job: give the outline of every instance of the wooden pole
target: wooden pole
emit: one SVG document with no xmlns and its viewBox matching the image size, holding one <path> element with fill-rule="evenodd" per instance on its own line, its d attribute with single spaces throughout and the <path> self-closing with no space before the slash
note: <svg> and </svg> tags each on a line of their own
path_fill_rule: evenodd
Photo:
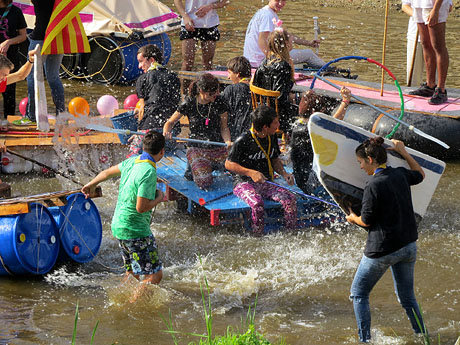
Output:
<svg viewBox="0 0 460 345">
<path fill-rule="evenodd" d="M 419 35 L 418 25 L 417 27 L 416 34 L 413 48 L 412 52 L 412 56 L 410 70 L 408 79 L 407 84 L 407 86 L 411 86 L 413 74 L 415 63 L 417 51 L 417 47 Z"/>
<path fill-rule="evenodd" d="M 382 60 L 382 64 L 385 65 L 386 44 L 387 32 L 388 19 L 389 5 L 389 0 L 386 0 L 385 19 L 384 29 L 383 46 Z M 383 96 L 384 80 L 385 72 L 382 68 L 381 81 L 381 89 L 380 96 Z"/>
</svg>

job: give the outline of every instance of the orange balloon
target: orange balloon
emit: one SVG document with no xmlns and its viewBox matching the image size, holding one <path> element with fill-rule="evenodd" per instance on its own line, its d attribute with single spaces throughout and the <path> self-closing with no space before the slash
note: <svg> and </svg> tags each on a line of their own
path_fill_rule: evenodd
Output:
<svg viewBox="0 0 460 345">
<path fill-rule="evenodd" d="M 90 108 L 88 103 L 84 98 L 80 97 L 75 97 L 69 102 L 68 109 L 71 114 L 76 117 L 83 116 L 88 116 L 90 111 Z"/>
<path fill-rule="evenodd" d="M 135 108 L 138 109 L 140 109 L 141 104 L 141 100 L 139 100 L 136 104 Z"/>
</svg>

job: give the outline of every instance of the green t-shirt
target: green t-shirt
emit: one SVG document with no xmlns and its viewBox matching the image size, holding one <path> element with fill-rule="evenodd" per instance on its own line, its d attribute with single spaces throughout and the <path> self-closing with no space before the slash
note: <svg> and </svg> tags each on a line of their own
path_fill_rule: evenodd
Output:
<svg viewBox="0 0 460 345">
<path fill-rule="evenodd" d="M 132 157 L 122 162 L 118 165 L 121 175 L 118 198 L 114 215 L 112 221 L 112 232 L 114 237 L 121 240 L 142 238 L 151 235 L 150 224 L 151 210 L 140 214 L 136 209 L 137 197 L 143 197 L 151 200 L 155 200 L 157 175 L 155 167 L 146 162 L 135 163 L 136 157 Z"/>
</svg>

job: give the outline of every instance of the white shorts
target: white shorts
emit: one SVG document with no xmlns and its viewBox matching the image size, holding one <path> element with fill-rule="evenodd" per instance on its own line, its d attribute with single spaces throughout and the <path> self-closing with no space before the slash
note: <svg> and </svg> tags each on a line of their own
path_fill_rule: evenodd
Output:
<svg viewBox="0 0 460 345">
<path fill-rule="evenodd" d="M 428 17 L 432 9 L 433 8 L 414 8 L 413 16 L 416 23 L 423 23 L 427 25 L 428 23 Z M 444 0 L 439 10 L 438 23 L 442 23 L 447 21 L 447 18 L 449 14 L 450 2 L 446 0 Z"/>
</svg>

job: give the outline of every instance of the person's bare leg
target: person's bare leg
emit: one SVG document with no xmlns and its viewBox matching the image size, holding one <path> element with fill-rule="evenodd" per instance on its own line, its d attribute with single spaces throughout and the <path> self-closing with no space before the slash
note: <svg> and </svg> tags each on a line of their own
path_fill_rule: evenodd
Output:
<svg viewBox="0 0 460 345">
<path fill-rule="evenodd" d="M 193 67 L 195 58 L 196 50 L 196 43 L 195 39 L 187 39 L 182 41 L 182 70 L 187 71 L 191 71 Z M 190 80 L 181 78 L 181 95 L 188 95 L 188 88 L 190 84 Z"/>
<path fill-rule="evenodd" d="M 130 303 L 134 303 L 144 292 L 147 286 L 147 284 L 159 284 L 162 278 L 162 270 L 159 271 L 153 274 L 147 275 L 145 275 L 143 280 L 139 283 L 138 287 L 135 289 L 133 294 L 131 298 L 130 299 Z"/>
<path fill-rule="evenodd" d="M 423 54 L 425 63 L 426 73 L 426 82 L 428 87 L 433 88 L 436 84 L 436 53 L 432 45 L 430 36 L 428 26 L 422 23 L 418 23 L 418 26 L 421 42 L 423 49 Z"/>
<path fill-rule="evenodd" d="M 216 41 L 202 41 L 201 43 L 202 53 L 203 69 L 206 70 L 210 70 L 212 69 L 212 65 L 215 52 L 216 45 Z"/>
<path fill-rule="evenodd" d="M 446 48 L 445 35 L 446 24 L 445 22 L 439 23 L 431 27 L 428 27 L 429 34 L 433 49 L 434 49 L 436 57 L 436 66 L 438 74 L 438 81 L 437 85 L 444 93 L 445 89 L 445 83 L 446 81 L 449 63 L 449 57 L 447 47 Z"/>
</svg>

